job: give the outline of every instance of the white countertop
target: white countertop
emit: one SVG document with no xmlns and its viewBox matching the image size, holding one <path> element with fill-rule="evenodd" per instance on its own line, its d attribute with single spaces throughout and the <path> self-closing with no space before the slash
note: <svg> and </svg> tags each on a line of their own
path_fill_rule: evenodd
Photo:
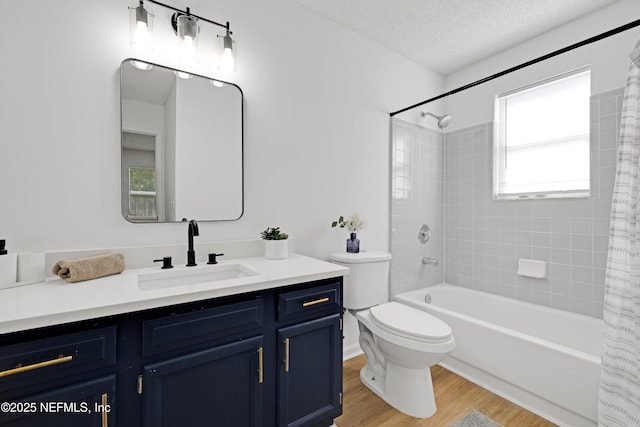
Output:
<svg viewBox="0 0 640 427">
<path fill-rule="evenodd" d="M 268 260 L 263 257 L 240 258 L 220 261 L 218 266 L 238 264 L 257 273 L 249 276 L 211 282 L 169 287 L 161 289 L 142 290 L 138 285 L 138 275 L 165 271 L 180 275 L 180 270 L 191 271 L 213 267 L 202 263 L 195 267 L 177 266 L 170 270 L 162 270 L 158 267 L 126 270 L 123 273 L 83 282 L 69 283 L 57 278 L 48 278 L 43 282 L 30 285 L 0 290 L 0 334 L 131 312 L 158 307 L 255 291 L 345 275 L 349 274 L 349 269 L 339 265 L 296 254 L 290 254 L 289 258 L 281 260 Z"/>
</svg>

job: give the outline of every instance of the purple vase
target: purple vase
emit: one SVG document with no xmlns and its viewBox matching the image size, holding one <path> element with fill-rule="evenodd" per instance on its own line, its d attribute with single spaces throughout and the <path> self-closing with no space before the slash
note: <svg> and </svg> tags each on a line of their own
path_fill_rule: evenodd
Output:
<svg viewBox="0 0 640 427">
<path fill-rule="evenodd" d="M 348 253 L 359 253 L 360 247 L 360 241 L 357 237 L 355 232 L 351 232 L 353 233 L 350 233 L 350 238 L 346 240 L 346 249 Z"/>
</svg>

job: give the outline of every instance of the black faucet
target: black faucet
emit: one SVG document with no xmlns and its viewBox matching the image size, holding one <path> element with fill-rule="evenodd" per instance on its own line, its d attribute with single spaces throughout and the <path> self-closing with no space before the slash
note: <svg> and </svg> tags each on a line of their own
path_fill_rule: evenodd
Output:
<svg viewBox="0 0 640 427">
<path fill-rule="evenodd" d="M 196 266 L 196 256 L 194 248 L 194 244 L 193 240 L 194 236 L 199 236 L 198 223 L 194 220 L 190 220 L 188 226 L 188 245 L 187 258 L 187 262 L 186 266 Z M 187 221 L 185 218 L 183 221 Z"/>
</svg>

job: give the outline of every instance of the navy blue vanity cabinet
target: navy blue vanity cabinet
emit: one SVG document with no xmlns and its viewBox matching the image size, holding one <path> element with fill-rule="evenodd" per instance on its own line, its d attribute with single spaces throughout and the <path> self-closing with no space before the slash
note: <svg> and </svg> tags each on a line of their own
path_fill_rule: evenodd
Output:
<svg viewBox="0 0 640 427">
<path fill-rule="evenodd" d="M 262 427 L 262 396 L 263 392 L 260 369 L 263 346 L 262 336 L 258 336 L 245 340 L 215 347 L 154 364 L 146 365 L 144 371 L 144 425 L 149 427 L 168 426 L 198 426 L 196 425 Z"/>
<path fill-rule="evenodd" d="M 0 409 L 0 426 L 129 427 L 169 427 L 214 426 L 255 427 L 298 426 L 330 426 L 341 413 L 342 359 L 342 278 L 338 277 L 204 300 L 200 300 L 72 323 L 0 335 L 0 402 L 11 402 L 15 411 Z M 25 409 L 25 404 L 36 405 L 35 410 Z"/>
<path fill-rule="evenodd" d="M 39 425 L 73 427 L 107 426 L 115 424 L 116 377 L 115 373 L 116 357 L 116 326 L 66 333 L 70 328 L 54 328 L 32 333 L 21 334 L 14 339 L 3 337 L 0 343 L 0 426 L 23 427 L 39 426 Z"/>
<path fill-rule="evenodd" d="M 277 425 L 281 427 L 331 425 L 334 419 L 342 414 L 342 330 L 341 289 L 340 282 L 308 289 L 280 294 L 278 316 L 282 326 L 277 330 L 278 352 L 278 396 Z"/>
<path fill-rule="evenodd" d="M 150 320 L 143 322 L 143 353 L 149 362 L 144 364 L 141 386 L 143 399 L 143 425 L 147 427 L 179 427 L 205 425 L 218 426 L 263 427 L 263 391 L 264 345 L 262 333 L 264 322 L 263 298 L 236 303 L 185 314 Z"/>
<path fill-rule="evenodd" d="M 24 396 L 20 398 L 13 398 L 9 401 L 3 400 L 8 407 L 0 413 L 0 426 L 21 427 L 48 426 L 57 427 L 106 427 L 110 425 L 115 425 L 115 375 L 107 376 L 77 383 L 68 386 L 56 388 L 47 392 L 35 395 Z"/>
</svg>

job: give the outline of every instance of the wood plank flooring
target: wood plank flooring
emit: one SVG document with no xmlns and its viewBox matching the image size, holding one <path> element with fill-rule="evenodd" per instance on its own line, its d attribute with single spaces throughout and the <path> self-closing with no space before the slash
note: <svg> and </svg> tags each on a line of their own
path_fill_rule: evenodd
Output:
<svg viewBox="0 0 640 427">
<path fill-rule="evenodd" d="M 550 427 L 556 425 L 504 399 L 451 372 L 437 365 L 431 367 L 437 410 L 435 415 L 427 419 L 418 419 L 405 415 L 388 405 L 361 383 L 358 372 L 365 364 L 365 356 L 361 355 L 344 363 L 343 393 L 343 415 L 335 420 L 337 427 L 353 427 L 357 426 L 376 427 L 403 427 L 418 426 L 445 427 L 464 417 L 471 410 L 476 409 L 495 421 L 506 427 Z"/>
</svg>

